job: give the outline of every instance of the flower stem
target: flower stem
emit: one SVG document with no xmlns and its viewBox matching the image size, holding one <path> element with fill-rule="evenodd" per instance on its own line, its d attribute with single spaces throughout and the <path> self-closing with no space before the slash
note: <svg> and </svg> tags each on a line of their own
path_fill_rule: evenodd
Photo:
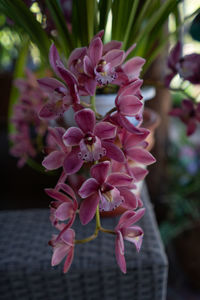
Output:
<svg viewBox="0 0 200 300">
<path fill-rule="evenodd" d="M 84 239 L 79 240 L 75 240 L 75 244 L 80 244 L 88 242 L 96 238 L 98 234 L 99 233 L 94 233 L 94 234 Z"/>
<path fill-rule="evenodd" d="M 96 210 L 96 228 L 95 232 L 99 233 L 98 232 L 101 227 L 100 218 L 99 208 L 99 205 L 98 203 Z"/>
<path fill-rule="evenodd" d="M 115 231 L 108 229 L 106 229 L 102 227 L 101 226 L 99 230 L 105 233 L 111 234 L 115 234 Z"/>
<path fill-rule="evenodd" d="M 94 95 L 90 97 L 90 102 L 92 110 L 96 113 L 95 99 L 95 95 Z"/>
</svg>

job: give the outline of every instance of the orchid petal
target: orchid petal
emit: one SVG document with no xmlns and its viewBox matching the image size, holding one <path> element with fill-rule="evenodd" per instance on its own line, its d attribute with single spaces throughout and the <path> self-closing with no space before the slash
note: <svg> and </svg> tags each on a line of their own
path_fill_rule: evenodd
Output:
<svg viewBox="0 0 200 300">
<path fill-rule="evenodd" d="M 71 203 L 72 202 L 71 199 L 62 193 L 54 189 L 45 189 L 45 191 L 48 195 L 49 196 L 54 199 L 59 201 L 67 203 Z"/>
<path fill-rule="evenodd" d="M 143 236 L 144 234 L 142 229 L 138 226 L 132 226 L 134 227 L 125 228 L 125 230 L 123 230 L 123 233 L 124 239 L 130 242 L 135 244 L 137 250 L 139 253 L 140 248 L 141 248 Z"/>
<path fill-rule="evenodd" d="M 70 67 L 73 63 L 75 61 L 76 61 L 82 57 L 84 57 L 85 56 L 87 52 L 87 48 L 85 47 L 81 47 L 83 48 L 77 48 L 72 51 L 69 57 L 68 61 L 68 65 L 69 69 Z"/>
<path fill-rule="evenodd" d="M 48 156 L 46 156 L 42 162 L 42 165 L 48 170 L 54 170 L 60 168 L 63 164 L 64 159 L 65 157 L 65 153 L 64 153 L 60 151 L 55 151 L 51 152 Z"/>
<path fill-rule="evenodd" d="M 61 88 L 67 89 L 65 85 L 61 82 L 54 78 L 50 78 L 46 77 L 46 78 L 39 79 L 36 81 L 40 84 L 39 85 L 44 91 L 51 92 L 55 91 L 58 87 L 63 87 Z"/>
<path fill-rule="evenodd" d="M 105 54 L 106 55 L 102 58 L 106 61 L 107 65 L 108 63 L 110 64 L 110 68 L 116 67 L 117 66 L 121 64 L 123 60 L 124 56 L 124 51 L 122 50 L 115 49 L 113 50 L 112 50 Z"/>
<path fill-rule="evenodd" d="M 107 182 L 112 185 L 118 187 L 126 186 L 130 185 L 133 179 L 133 178 L 126 174 L 120 173 L 113 173 L 109 175 L 107 179 Z"/>
<path fill-rule="evenodd" d="M 73 213 L 73 206 L 72 202 L 70 203 L 64 203 L 60 204 L 58 208 L 56 209 L 55 216 L 58 220 L 63 221 L 64 221 L 71 217 Z"/>
<path fill-rule="evenodd" d="M 124 251 L 122 251 L 122 246 L 121 246 L 123 239 L 120 232 L 118 232 L 115 243 L 115 253 L 117 262 L 121 270 L 125 275 L 126 271 L 126 263 L 124 255 Z"/>
<path fill-rule="evenodd" d="M 66 146 L 74 146 L 79 144 L 81 140 L 84 136 L 82 131 L 79 128 L 75 127 L 71 127 L 68 129 L 67 130 L 63 136 L 63 141 Z"/>
<path fill-rule="evenodd" d="M 79 215 L 81 223 L 84 225 L 88 224 L 93 218 L 95 214 L 97 206 L 100 200 L 98 193 L 94 193 L 89 197 L 85 199 L 81 202 L 80 211 Z"/>
<path fill-rule="evenodd" d="M 126 73 L 129 78 L 130 81 L 134 79 L 134 78 L 138 78 L 140 74 L 143 64 L 144 66 L 145 61 L 146 60 L 140 57 L 135 57 L 129 60 L 123 65 L 123 69 L 125 73 Z"/>
<path fill-rule="evenodd" d="M 118 103 L 116 103 L 116 105 L 118 108 L 118 109 L 122 115 L 131 116 L 133 116 L 138 113 L 143 106 L 143 104 L 138 98 L 138 97 L 132 95 L 128 95 L 124 97 L 119 97 L 118 99 Z"/>
<path fill-rule="evenodd" d="M 93 132 L 95 124 L 96 119 L 95 117 L 95 113 L 90 109 L 83 109 L 77 112 L 76 112 L 75 116 L 75 120 L 78 125 L 84 133 Z"/>
<path fill-rule="evenodd" d="M 64 258 L 68 253 L 70 248 L 68 245 L 64 245 L 63 244 L 56 246 L 54 249 L 54 251 L 52 256 L 51 265 L 54 266 L 59 264 Z"/>
<path fill-rule="evenodd" d="M 64 183 L 60 183 L 59 182 L 58 187 L 61 189 L 67 194 L 74 200 L 76 200 L 76 197 L 74 192 L 70 186 Z"/>
<path fill-rule="evenodd" d="M 83 60 L 83 63 L 84 73 L 88 75 L 88 76 L 92 76 L 94 72 L 94 68 L 90 59 L 90 58 L 86 55 Z"/>
<path fill-rule="evenodd" d="M 141 130 L 141 134 L 131 133 L 133 134 L 128 133 L 127 131 L 123 132 L 121 140 L 122 140 L 123 147 L 126 149 L 128 149 L 133 147 L 145 140 L 147 136 L 148 136 L 150 132 L 145 130 L 144 132 Z M 139 128 L 141 129 L 143 128 Z"/>
<path fill-rule="evenodd" d="M 90 196 L 94 193 L 97 192 L 97 191 L 99 187 L 99 183 L 93 178 L 89 178 L 91 179 L 86 180 L 82 185 L 78 192 L 79 194 L 82 198 L 86 198 Z"/>
<path fill-rule="evenodd" d="M 63 167 L 66 173 L 69 174 L 73 174 L 79 171 L 83 164 L 83 161 L 78 157 L 79 149 L 80 148 L 75 148 L 77 149 L 74 149 L 68 154 L 63 163 Z"/>
<path fill-rule="evenodd" d="M 103 55 L 108 52 L 115 49 L 120 49 L 122 46 L 122 42 L 114 40 L 111 41 L 107 43 L 103 46 Z"/>
<path fill-rule="evenodd" d="M 87 79 L 84 83 L 84 88 L 88 95 L 93 96 L 95 94 L 96 88 L 96 80 L 95 80 L 91 78 L 87 78 Z"/>
<path fill-rule="evenodd" d="M 103 184 L 105 181 L 110 167 L 110 163 L 109 161 L 106 161 L 102 162 L 93 166 L 92 167 L 90 171 L 91 176 L 96 179 L 96 180 L 99 184 Z"/>
<path fill-rule="evenodd" d="M 120 218 L 118 224 L 116 228 L 126 228 L 130 226 L 140 220 L 143 216 L 145 212 L 145 208 L 142 208 L 136 211 L 136 212 L 131 210 L 125 212 Z"/>
<path fill-rule="evenodd" d="M 124 162 L 125 158 L 123 151 L 113 143 L 112 142 L 108 142 L 103 140 L 102 142 L 102 146 L 106 149 L 106 156 L 110 158 L 119 162 Z"/>
<path fill-rule="evenodd" d="M 142 163 L 146 165 L 148 165 L 154 163 L 156 161 L 154 157 L 153 157 L 151 153 L 150 154 L 147 150 L 140 148 L 130 148 L 126 150 L 126 155 L 133 160 L 137 162 Z"/>
<path fill-rule="evenodd" d="M 99 123 L 95 125 L 94 132 L 95 135 L 102 139 L 110 139 L 115 137 L 117 128 L 115 128 L 117 127 L 108 122 L 99 122 Z"/>
<path fill-rule="evenodd" d="M 93 39 L 90 43 L 88 51 L 88 54 L 90 58 L 93 65 L 94 66 L 96 66 L 101 58 L 102 57 L 103 45 L 101 40 L 98 36 L 97 38 Z"/>
<path fill-rule="evenodd" d="M 72 247 L 69 252 L 64 264 L 63 272 L 66 273 L 67 273 L 67 272 L 69 269 L 72 263 L 74 255 L 74 247 Z"/>
<path fill-rule="evenodd" d="M 58 77 L 62 76 L 61 75 L 58 69 L 58 65 L 64 68 L 64 67 L 63 63 L 62 63 L 59 55 L 55 45 L 53 44 L 52 44 L 50 49 L 49 56 L 49 60 L 52 68 Z"/>
<path fill-rule="evenodd" d="M 136 182 L 140 181 L 144 179 L 148 173 L 148 170 L 144 168 L 140 167 L 136 167 L 138 166 L 131 168 L 131 171 L 134 178 Z"/>
<path fill-rule="evenodd" d="M 57 67 L 62 77 L 66 83 L 70 90 L 72 90 L 75 84 L 78 84 L 76 77 L 73 74 L 73 73 L 63 67 L 63 68 L 59 66 Z"/>
<path fill-rule="evenodd" d="M 123 207 L 124 207 L 129 210 L 135 210 L 137 208 L 138 204 L 137 197 L 134 195 L 135 194 L 128 189 L 124 188 L 119 188 L 120 194 L 121 195 L 124 197 Z"/>
<path fill-rule="evenodd" d="M 132 133 L 141 134 L 143 134 L 140 129 L 136 127 L 132 124 L 131 123 L 126 117 L 118 113 L 117 116 L 118 121 L 121 127 L 126 129 L 128 131 Z"/>
</svg>

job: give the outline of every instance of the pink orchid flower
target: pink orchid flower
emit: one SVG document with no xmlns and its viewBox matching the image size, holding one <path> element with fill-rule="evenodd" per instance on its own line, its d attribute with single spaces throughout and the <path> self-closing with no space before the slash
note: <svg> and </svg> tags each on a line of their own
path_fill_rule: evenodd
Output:
<svg viewBox="0 0 200 300">
<path fill-rule="evenodd" d="M 118 66 L 116 69 L 116 78 L 113 82 L 113 84 L 118 84 L 116 85 L 124 86 L 134 81 L 139 78 L 142 68 L 146 60 L 140 57 L 133 57 L 122 65 Z M 127 50 L 125 54 L 125 59 L 129 54 L 133 49 L 134 49 L 136 45 L 134 44 Z"/>
<path fill-rule="evenodd" d="M 169 68 L 171 72 L 165 77 L 165 84 L 168 88 L 169 86 L 171 81 L 176 74 L 179 74 L 182 79 L 187 80 L 193 84 L 199 84 L 200 82 L 199 67 L 200 69 L 200 54 L 194 53 L 192 53 L 188 55 L 182 56 L 181 53 L 182 49 L 182 45 L 180 41 L 177 42 L 177 43 L 172 49 L 169 55 L 167 63 L 168 67 Z"/>
<path fill-rule="evenodd" d="M 51 214 L 50 219 L 52 223 L 52 225 L 56 227 L 57 229 L 61 230 L 61 233 L 68 229 L 70 227 L 71 227 L 74 222 L 76 216 L 76 212 L 78 208 L 78 203 L 75 196 L 74 192 L 70 186 L 66 184 L 62 183 L 61 183 L 56 187 L 58 188 L 66 193 L 66 194 L 62 193 L 59 191 L 55 189 L 45 189 L 45 192 L 52 198 L 56 200 L 51 202 Z M 60 223 L 62 224 L 59 223 L 65 221 L 68 220 L 68 224 Z"/>
<path fill-rule="evenodd" d="M 59 168 L 62 167 L 67 157 L 70 152 L 70 148 L 65 146 L 62 139 L 65 129 L 61 127 L 56 127 L 54 128 L 48 128 L 49 133 L 49 137 L 50 143 L 55 145 L 55 148 L 51 149 L 48 149 L 48 152 L 50 152 L 44 159 L 42 162 L 42 165 L 48 170 L 54 170 Z"/>
<path fill-rule="evenodd" d="M 49 243 L 53 248 L 53 254 L 52 258 L 51 265 L 54 266 L 58 265 L 64 258 L 66 256 L 67 256 L 64 264 L 64 268 L 63 270 L 65 274 L 69 269 L 73 260 L 74 254 L 74 249 L 75 233 L 73 229 L 69 228 L 61 235 L 59 239 L 58 240 L 56 235 L 54 235 L 52 239 Z"/>
<path fill-rule="evenodd" d="M 49 95 L 49 99 L 45 105 L 44 105 L 39 114 L 41 118 L 48 119 L 53 119 L 57 117 L 62 116 L 64 112 L 68 110 L 71 105 L 76 109 L 77 106 L 80 102 L 78 91 L 78 82 L 75 76 L 68 70 L 64 66 L 60 58 L 57 50 L 54 44 L 50 48 L 49 58 L 50 62 L 52 68 L 59 78 L 60 78 L 65 82 L 67 86 L 58 80 L 53 78 L 47 78 L 39 79 L 38 82 L 41 88 Z"/>
<path fill-rule="evenodd" d="M 89 94 L 89 95 L 93 95 L 95 91 L 97 85 L 101 86 L 112 82 L 116 78 L 116 74 L 115 70 L 117 66 L 121 64 L 124 58 L 124 51 L 120 50 L 121 42 L 112 41 L 104 46 L 101 39 L 104 31 L 100 31 L 91 41 L 89 47 L 78 48 L 73 51 L 70 56 L 68 62 L 69 69 L 77 76 L 79 83 Z"/>
<path fill-rule="evenodd" d="M 122 173 L 113 173 L 109 174 L 110 166 L 110 161 L 105 161 L 95 165 L 91 168 L 90 173 L 92 178 L 85 181 L 79 190 L 79 195 L 84 199 L 81 204 L 80 209 L 80 219 L 83 225 L 87 224 L 94 216 L 98 203 L 100 210 L 110 211 L 113 210 L 117 207 L 124 201 L 124 197 L 120 193 L 119 188 L 128 186 L 132 181 L 132 177 Z"/>
<path fill-rule="evenodd" d="M 126 273 L 126 263 L 124 255 L 124 239 L 134 244 L 135 244 L 137 251 L 139 252 L 142 243 L 143 235 L 144 234 L 142 229 L 138 226 L 132 226 L 132 224 L 136 223 L 144 214 L 145 210 L 143 207 L 141 210 L 140 208 L 137 212 L 131 211 L 126 211 L 120 218 L 118 224 L 115 228 L 115 232 L 117 236 L 116 238 L 115 247 L 115 251 L 117 262 L 120 268 L 123 273 Z"/>
<path fill-rule="evenodd" d="M 106 155 L 107 156 L 122 162 L 124 159 L 123 153 L 112 141 L 116 134 L 116 127 L 108 122 L 102 122 L 96 123 L 95 113 L 90 109 L 85 109 L 78 111 L 75 115 L 75 120 L 79 127 L 72 127 L 67 130 L 63 136 L 63 141 L 66 146 L 76 146 L 72 149 L 71 154 L 65 162 L 64 167 L 66 173 L 71 174 L 78 171 L 82 165 L 84 161 L 88 162 L 93 161 L 97 161 Z M 78 166 L 74 166 L 75 163 Z M 73 161 L 72 163 L 71 158 Z M 70 167 L 73 166 L 73 168 Z"/>
<path fill-rule="evenodd" d="M 184 99 L 183 101 L 182 99 L 181 107 L 172 109 L 169 114 L 172 116 L 177 117 L 179 117 L 183 123 L 187 126 L 187 134 L 188 136 L 192 135 L 195 131 L 197 127 L 197 125 L 200 121 L 200 104 L 196 105 L 194 104 L 192 100 L 188 99 Z"/>
<path fill-rule="evenodd" d="M 130 133 L 125 130 L 124 129 L 120 135 L 120 139 L 122 144 L 122 148 L 125 156 L 127 160 L 131 160 L 145 165 L 149 165 L 155 162 L 156 161 L 152 154 L 146 150 L 144 149 L 146 148 L 148 144 L 145 140 L 146 136 L 145 134 L 141 135 Z"/>
</svg>

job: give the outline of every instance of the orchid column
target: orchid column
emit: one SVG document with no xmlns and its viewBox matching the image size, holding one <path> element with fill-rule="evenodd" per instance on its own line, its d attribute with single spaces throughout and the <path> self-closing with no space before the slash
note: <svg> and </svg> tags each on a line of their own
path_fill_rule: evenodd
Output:
<svg viewBox="0 0 200 300">
<path fill-rule="evenodd" d="M 145 211 L 141 199 L 134 192 L 136 182 L 143 180 L 147 173 L 146 169 L 141 167 L 141 164 L 146 165 L 152 164 L 155 160 L 151 154 L 146 150 L 147 144 L 145 140 L 150 131 L 141 128 L 143 109 L 143 104 L 140 89 L 143 81 L 138 77 L 145 60 L 139 57 L 135 57 L 125 63 L 125 59 L 135 46 L 134 44 L 127 52 L 120 50 L 122 43 L 115 40 L 103 45 L 102 41 L 103 31 L 100 31 L 91 41 L 88 47 L 78 48 L 73 51 L 69 57 L 67 67 L 65 67 L 54 44 L 50 50 L 50 63 L 58 79 L 54 78 L 45 78 L 38 80 L 40 87 L 48 96 L 48 100 L 41 109 L 39 113 L 40 118 L 48 121 L 60 117 L 72 106 L 77 126 L 68 128 L 56 127 L 49 127 L 49 141 L 48 154 L 41 163 L 48 170 L 62 169 L 60 177 L 54 189 L 46 189 L 47 194 L 54 199 L 51 204 L 51 222 L 59 231 L 58 235 L 53 237 L 50 244 L 53 248 L 52 266 L 57 265 L 66 256 L 64 267 L 64 272 L 68 271 L 73 259 L 74 248 L 76 244 L 88 242 L 96 238 L 99 231 L 116 236 L 116 258 L 122 272 L 126 273 L 123 238 L 135 244 L 137 250 L 140 251 L 143 235 L 143 231 L 139 226 L 131 226 L 142 217 Z M 95 103 L 95 95 L 97 90 L 111 84 L 119 87 L 115 102 L 115 106 L 103 116 L 96 112 Z M 101 226 L 100 211 L 111 211 L 122 205 L 126 211 L 121 217 L 116 228 L 109 230 Z M 96 215 L 96 226 L 94 234 L 81 240 L 75 240 L 75 233 L 72 228 L 74 220 L 78 214 L 83 225 L 88 224 Z M 134 126 L 126 117 L 132 117 L 138 120 L 138 125 Z M 89 96 L 91 100 L 90 104 L 84 103 L 82 96 Z"/>
</svg>

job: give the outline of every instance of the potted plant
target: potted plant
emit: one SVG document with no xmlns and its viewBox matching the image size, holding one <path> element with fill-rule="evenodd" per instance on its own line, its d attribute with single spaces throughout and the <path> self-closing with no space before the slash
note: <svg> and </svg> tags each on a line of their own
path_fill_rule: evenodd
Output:
<svg viewBox="0 0 200 300">
<path fill-rule="evenodd" d="M 124 253 L 123 238 L 133 242 L 139 251 L 141 245 L 143 234 L 141 227 L 131 225 L 141 218 L 144 213 L 139 195 L 134 194 L 135 183 L 143 179 L 147 171 L 134 163 L 152 164 L 155 160 L 152 155 L 146 150 L 147 144 L 145 140 L 149 132 L 141 126 L 143 118 L 143 105 L 140 90 L 142 82 L 139 78 L 140 72 L 145 60 L 137 55 L 142 54 L 147 60 L 146 67 L 150 64 L 162 48 L 154 48 L 161 34 L 156 25 L 162 26 L 167 19 L 170 12 L 177 8 L 178 1 L 166 1 L 161 7 L 159 2 L 147 1 L 141 9 L 139 1 L 73 1 L 71 20 L 67 25 L 62 10 L 63 1 L 59 3 L 46 0 L 45 3 L 53 23 L 53 28 L 50 32 L 46 22 L 44 31 L 41 25 L 43 21 L 37 22 L 27 6 L 30 2 L 24 3 L 19 0 L 12 2 L 3 0 L 0 5 L 1 9 L 22 28 L 38 46 L 45 62 L 51 39 L 54 43 L 51 47 L 49 58 L 51 67 L 59 80 L 54 77 L 43 78 L 36 81 L 31 73 L 27 72 L 28 80 L 15 81 L 21 90 L 20 104 L 15 107 L 15 115 L 14 120 L 16 132 L 11 136 L 14 143 L 12 151 L 15 155 L 22 157 L 21 164 L 35 157 L 35 150 L 30 142 L 30 128 L 32 124 L 36 125 L 33 132 L 35 144 L 39 150 L 45 139 L 45 150 L 46 156 L 41 165 L 51 171 L 61 167 L 62 171 L 57 184 L 54 189 L 47 189 L 48 195 L 54 199 L 51 205 L 51 223 L 61 232 L 49 242 L 54 250 L 52 265 L 58 264 L 63 257 L 67 255 L 64 271 L 68 270 L 72 261 L 75 244 L 87 242 L 95 238 L 100 231 L 116 236 L 116 253 L 117 261 L 122 271 L 126 272 Z M 114 106 L 103 116 L 96 111 L 95 98 L 96 89 L 101 88 L 108 84 L 118 88 Z M 93 235 L 82 240 L 75 240 L 75 233 L 71 227 L 73 223 L 78 209 L 82 225 L 87 224 L 96 214 L 96 228 Z M 102 228 L 100 221 L 100 211 L 111 211 L 122 204 L 126 210 L 121 217 L 117 226 L 114 230 Z M 77 127 L 66 128 L 64 124 L 65 119 L 59 118 L 69 107 L 73 108 Z M 110 34 L 113 39 L 103 45 L 103 31 L 98 29 L 106 28 L 104 40 L 108 39 L 109 31 L 106 27 L 112 10 L 112 30 Z M 46 131 L 49 121 L 56 118 L 57 125 Z M 75 180 L 73 175 L 82 168 L 84 172 Z M 90 104 L 86 103 L 81 96 L 90 96 Z M 136 125 L 125 117 L 135 117 Z M 124 10 L 129 20 L 127 27 L 124 16 Z M 78 203 L 77 197 L 82 197 L 82 201 Z M 70 185 L 66 184 L 66 179 L 70 181 Z M 137 46 L 133 44 L 133 40 L 137 42 Z M 97 10 L 100 17 L 97 20 Z M 123 37 L 123 43 L 118 42 Z M 39 13 L 43 12 L 41 7 Z M 148 44 L 149 48 L 144 46 Z"/>
</svg>

